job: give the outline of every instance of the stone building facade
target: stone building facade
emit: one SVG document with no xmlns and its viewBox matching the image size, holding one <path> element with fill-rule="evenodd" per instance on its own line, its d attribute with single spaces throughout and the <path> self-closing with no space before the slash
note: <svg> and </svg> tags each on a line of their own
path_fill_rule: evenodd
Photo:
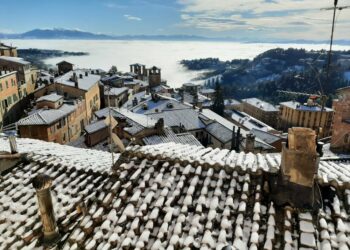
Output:
<svg viewBox="0 0 350 250">
<path fill-rule="evenodd" d="M 34 94 L 35 98 L 38 98 L 45 95 L 55 92 L 60 95 L 61 95 L 66 99 L 84 99 L 86 104 L 85 110 L 88 121 L 91 121 L 94 112 L 100 109 L 101 104 L 100 99 L 100 90 L 99 86 L 100 76 L 96 75 L 90 74 L 82 70 L 74 70 L 76 71 L 71 71 L 60 77 L 54 79 L 54 83 L 49 84 L 37 90 Z"/>
<path fill-rule="evenodd" d="M 350 88 L 346 87 L 338 90 L 338 99 L 333 100 L 333 105 L 334 113 L 332 125 L 332 132 L 331 147 L 332 151 L 350 152 Z"/>
<path fill-rule="evenodd" d="M 16 57 L 0 56 L 0 71 L 16 71 L 17 73 L 17 77 L 18 85 L 20 86 L 20 90 L 22 93 L 22 95 L 25 95 L 33 93 L 35 89 L 36 85 L 38 71 L 34 68 L 31 66 L 30 62 L 23 60 L 22 58 Z"/>
<path fill-rule="evenodd" d="M 19 94 L 16 73 L 16 71 L 7 72 L 3 71 L 0 71 L 0 128 L 2 128 L 3 122 L 7 123 L 6 120 L 10 121 L 11 120 L 15 119 L 16 116 L 12 109 L 19 101 L 21 97 Z"/>
<path fill-rule="evenodd" d="M 242 106 L 243 112 L 244 112 L 265 123 L 275 128 L 278 122 L 278 118 L 279 110 L 273 105 L 257 98 L 249 98 L 247 99 L 243 99 L 242 102 Z"/>
<path fill-rule="evenodd" d="M 50 142 L 54 142 L 64 144 L 77 140 L 81 135 L 82 132 L 87 124 L 86 110 L 85 100 L 76 100 L 73 104 L 69 105 L 65 104 L 56 109 L 43 108 L 38 110 L 34 113 L 25 118 L 21 119 L 18 123 L 18 126 L 20 137 L 38 139 Z M 56 104 L 51 105 L 56 107 Z M 60 103 L 60 100 L 56 101 Z"/>
<path fill-rule="evenodd" d="M 17 49 L 17 48 L 12 46 L 6 45 L 5 44 L 0 42 L 0 56 L 1 56 L 17 57 L 18 56 Z"/>
<path fill-rule="evenodd" d="M 279 120 L 280 124 L 280 128 L 285 131 L 289 128 L 294 126 L 310 128 L 317 131 L 320 126 L 321 130 L 319 134 L 321 138 L 327 137 L 331 135 L 331 126 L 333 115 L 333 110 L 325 107 L 323 112 L 321 107 L 318 105 L 309 101 L 307 104 L 301 104 L 295 101 L 286 102 L 280 103 L 280 118 Z"/>
</svg>

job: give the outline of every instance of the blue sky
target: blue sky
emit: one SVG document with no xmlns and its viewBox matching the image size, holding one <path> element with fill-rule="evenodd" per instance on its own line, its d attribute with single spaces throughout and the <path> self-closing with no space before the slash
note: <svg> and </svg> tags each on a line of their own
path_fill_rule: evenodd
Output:
<svg viewBox="0 0 350 250">
<path fill-rule="evenodd" d="M 0 32 L 14 33 L 23 32 L 36 28 L 58 28 L 77 29 L 97 33 L 120 35 L 137 35 L 141 34 L 154 35 L 170 35 L 175 34 L 198 35 L 212 37 L 238 37 L 245 39 L 316 39 L 325 40 L 329 38 L 330 24 L 332 15 L 331 11 L 321 11 L 320 8 L 331 6 L 333 1 L 329 0 L 185 0 L 9 0 L 0 0 L 0 5 L 11 11 L 0 11 Z M 350 9 L 341 11 L 338 17 L 336 39 L 349 39 L 350 29 Z M 350 0 L 339 0 L 339 5 L 350 5 Z"/>
</svg>

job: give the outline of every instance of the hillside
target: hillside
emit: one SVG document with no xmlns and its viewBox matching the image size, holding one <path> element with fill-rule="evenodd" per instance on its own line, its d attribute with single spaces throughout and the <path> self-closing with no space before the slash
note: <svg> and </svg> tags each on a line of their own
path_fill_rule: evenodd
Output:
<svg viewBox="0 0 350 250">
<path fill-rule="evenodd" d="M 44 64 L 44 60 L 51 58 L 67 56 L 81 56 L 88 55 L 88 53 L 84 52 L 72 52 L 57 50 L 34 49 L 33 49 L 18 49 L 18 55 L 27 61 L 31 62 L 33 65 L 41 69 L 48 69 L 49 65 Z"/>
<path fill-rule="evenodd" d="M 187 60 L 181 62 L 188 70 L 210 70 L 210 72 L 203 76 L 202 79 L 207 79 L 206 85 L 212 87 L 218 75 L 221 77 L 221 85 L 223 86 L 226 97 L 242 98 L 253 97 L 258 97 L 277 104 L 278 102 L 292 98 L 278 94 L 278 90 L 284 90 L 297 91 L 309 93 L 317 93 L 322 91 L 330 96 L 330 100 L 336 89 L 350 84 L 347 75 L 350 69 L 338 64 L 338 60 L 342 61 L 350 60 L 350 51 L 335 51 L 332 56 L 332 65 L 330 69 L 330 79 L 327 84 L 326 68 L 328 56 L 326 51 L 309 51 L 302 49 L 293 49 L 291 48 L 286 50 L 282 49 L 273 49 L 265 52 L 259 55 L 252 60 L 242 60 L 222 61 L 214 58 Z"/>
</svg>

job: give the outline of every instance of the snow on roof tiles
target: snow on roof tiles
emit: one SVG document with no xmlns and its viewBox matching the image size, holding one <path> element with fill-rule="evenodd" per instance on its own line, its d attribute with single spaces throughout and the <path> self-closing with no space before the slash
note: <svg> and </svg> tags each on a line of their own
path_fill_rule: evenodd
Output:
<svg viewBox="0 0 350 250">
<path fill-rule="evenodd" d="M 187 144 L 197 146 L 202 146 L 202 145 L 192 134 L 188 133 L 175 134 L 172 130 L 171 128 L 164 128 L 164 134 L 158 135 L 154 135 L 143 138 L 143 142 L 147 145 L 154 145 L 158 144 L 163 143 L 173 142 L 181 144 Z"/>
<path fill-rule="evenodd" d="M 49 125 L 65 117 L 69 114 L 75 111 L 76 107 L 75 105 L 70 105 L 64 104 L 58 109 L 42 109 L 38 110 L 34 113 L 18 121 L 17 124 L 18 126 L 39 125 Z"/>
<path fill-rule="evenodd" d="M 56 93 L 51 93 L 53 94 L 46 95 L 41 97 L 37 99 L 37 102 L 44 101 L 56 102 L 57 101 L 64 98 L 62 97 L 64 96 L 59 95 Z"/>
<path fill-rule="evenodd" d="M 104 95 L 118 96 L 125 92 L 128 92 L 129 88 L 125 87 L 120 87 L 122 88 L 111 88 L 109 91 L 108 89 L 104 91 Z"/>
<path fill-rule="evenodd" d="M 293 101 L 289 101 L 287 102 L 281 102 L 280 104 L 281 106 L 285 106 L 292 109 L 304 111 L 317 112 L 321 112 L 322 108 L 322 107 L 317 105 L 315 106 L 311 106 L 299 103 L 300 102 Z M 327 112 L 333 112 L 333 109 L 326 107 L 324 107 L 324 111 Z"/>
<path fill-rule="evenodd" d="M 134 113 L 123 108 L 119 109 L 115 108 L 112 108 L 111 111 L 112 116 L 116 118 L 126 118 L 126 122 L 131 127 L 125 127 L 124 130 L 133 135 L 145 129 L 145 128 L 149 128 L 154 127 L 157 121 L 151 117 L 146 116 L 141 114 Z M 105 108 L 94 113 L 100 119 L 108 117 L 109 112 L 109 108 Z"/>
<path fill-rule="evenodd" d="M 247 103 L 260 109 L 267 112 L 278 112 L 279 110 L 273 105 L 260 99 L 256 98 L 247 98 L 242 100 L 243 103 Z"/>
<path fill-rule="evenodd" d="M 55 77 L 55 82 L 61 84 L 73 87 L 75 87 L 75 83 L 70 79 L 73 75 L 73 73 L 76 73 L 77 78 L 78 82 L 78 88 L 87 91 L 100 81 L 101 77 L 100 75 L 96 75 L 89 73 L 88 76 L 85 76 L 85 70 L 74 70 L 56 78 Z M 82 75 L 82 78 L 80 78 L 80 75 Z"/>
<path fill-rule="evenodd" d="M 91 134 L 105 128 L 107 128 L 107 125 L 104 120 L 100 120 L 102 121 L 98 121 L 90 124 L 86 126 L 84 130 L 89 134 Z"/>
<path fill-rule="evenodd" d="M 226 150 L 213 149 L 172 143 L 160 145 L 140 147 L 129 147 L 128 152 L 114 168 L 113 174 L 104 168 L 98 168 L 103 164 L 110 166 L 106 161 L 108 153 L 82 150 L 56 144 L 32 140 L 18 139 L 20 152 L 27 148 L 35 151 L 27 157 L 29 162 L 23 161 L 10 172 L 1 176 L 0 189 L 0 244 L 4 249 L 21 248 L 33 249 L 40 246 L 41 227 L 35 193 L 30 180 L 39 173 L 47 173 L 53 180 L 52 193 L 58 228 L 61 234 L 59 249 L 81 248 L 86 249 L 194 249 L 221 249 L 227 245 L 239 249 L 273 249 L 278 246 L 284 249 L 314 247 L 319 245 L 346 249 L 349 236 L 349 220 L 350 190 L 334 192 L 334 199 L 326 198 L 323 207 L 316 217 L 306 211 L 299 211 L 287 206 L 278 207 L 268 200 L 264 185 L 267 175 L 259 174 L 248 174 L 251 168 L 261 169 L 272 167 L 272 162 L 278 163 L 274 156 L 237 153 Z M 1 149 L 8 149 L 6 140 L 0 139 Z M 204 164 L 195 164 L 195 159 L 203 160 Z M 175 161 L 178 156 L 187 160 Z M 91 166 L 85 165 L 89 159 Z M 81 205 L 86 212 L 82 213 Z M 222 164 L 228 164 L 223 169 Z"/>
<path fill-rule="evenodd" d="M 0 60 L 2 60 L 16 63 L 24 65 L 27 65 L 31 63 L 27 61 L 26 62 L 23 58 L 17 57 L 1 56 L 0 55 Z"/>
</svg>

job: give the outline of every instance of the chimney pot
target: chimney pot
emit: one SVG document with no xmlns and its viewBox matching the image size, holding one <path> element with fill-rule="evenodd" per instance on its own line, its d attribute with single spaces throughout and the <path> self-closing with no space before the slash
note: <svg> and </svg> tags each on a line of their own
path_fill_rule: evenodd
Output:
<svg viewBox="0 0 350 250">
<path fill-rule="evenodd" d="M 51 193 L 52 180 L 49 176 L 45 175 L 39 175 L 32 179 L 32 184 L 36 191 L 39 208 L 43 229 L 44 236 L 43 241 L 44 245 L 54 245 L 57 241 L 59 239 L 59 235 L 54 214 Z"/>
<path fill-rule="evenodd" d="M 245 151 L 246 153 L 253 152 L 254 152 L 255 146 L 255 135 L 251 134 L 247 134 L 246 138 L 246 142 Z"/>
</svg>

